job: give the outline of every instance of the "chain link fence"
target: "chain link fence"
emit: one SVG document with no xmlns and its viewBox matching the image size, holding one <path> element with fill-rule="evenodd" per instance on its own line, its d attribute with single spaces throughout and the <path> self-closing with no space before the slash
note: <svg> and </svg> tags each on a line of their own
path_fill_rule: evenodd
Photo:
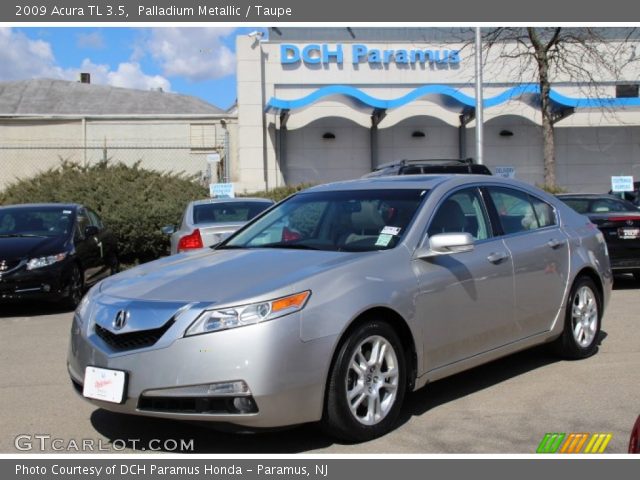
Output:
<svg viewBox="0 0 640 480">
<path fill-rule="evenodd" d="M 182 173 L 204 186 L 225 180 L 229 175 L 225 170 L 225 146 L 200 150 L 194 149 L 190 146 L 110 146 L 106 147 L 39 146 L 0 146 L 0 191 L 16 181 L 34 176 L 42 172 L 59 166 L 64 162 L 73 163 L 83 166 L 90 166 L 105 161 L 115 164 L 120 163 L 130 166 L 138 163 L 140 168 L 162 172 Z M 213 161 L 215 152 L 219 154 L 220 162 Z"/>
</svg>

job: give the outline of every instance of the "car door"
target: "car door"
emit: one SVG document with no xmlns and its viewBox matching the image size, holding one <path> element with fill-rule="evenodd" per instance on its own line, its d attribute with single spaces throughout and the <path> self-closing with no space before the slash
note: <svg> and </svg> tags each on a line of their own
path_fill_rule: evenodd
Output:
<svg viewBox="0 0 640 480">
<path fill-rule="evenodd" d="M 569 268 L 569 253 L 568 238 L 560 227 L 555 210 L 552 205 L 524 191 L 515 188 L 492 186 L 486 188 L 492 203 L 490 207 L 498 218 L 502 230 L 504 241 L 513 260 L 514 270 L 515 305 L 514 314 L 519 330 L 519 337 L 524 338 L 550 330 L 558 313 L 567 288 Z"/>
<path fill-rule="evenodd" d="M 86 209 L 89 219 L 92 226 L 96 227 L 97 231 L 97 235 L 93 236 L 97 239 L 97 246 L 99 250 L 99 267 L 96 274 L 100 278 L 108 276 L 111 272 L 114 262 L 117 263 L 117 244 L 114 236 L 104 225 L 101 219 L 96 212 L 89 208 Z"/>
<path fill-rule="evenodd" d="M 76 254 L 84 274 L 84 280 L 85 284 L 91 284 L 99 274 L 102 264 L 102 257 L 99 244 L 99 240 L 97 236 L 85 236 L 86 228 L 91 225 L 91 221 L 85 208 L 78 208 L 77 213 L 76 230 L 74 236 L 74 242 L 76 250 Z"/>
<path fill-rule="evenodd" d="M 469 187 L 449 193 L 439 205 L 431 218 L 427 232 L 428 237 L 441 233 L 464 232 L 470 233 L 475 240 L 473 251 L 449 254 L 414 260 L 413 265 L 419 281 L 419 292 L 416 304 L 418 317 L 424 322 L 424 333 L 425 369 L 434 370 L 498 347 L 510 342 L 514 334 L 513 311 L 513 267 L 510 255 L 501 238 L 494 236 L 480 190 L 474 187 Z M 423 245 L 428 245 L 427 237 Z"/>
</svg>

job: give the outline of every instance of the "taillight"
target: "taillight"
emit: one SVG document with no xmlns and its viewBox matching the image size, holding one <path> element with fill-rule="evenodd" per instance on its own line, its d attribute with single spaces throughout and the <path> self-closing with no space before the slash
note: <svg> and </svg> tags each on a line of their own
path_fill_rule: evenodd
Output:
<svg viewBox="0 0 640 480">
<path fill-rule="evenodd" d="M 618 217 L 609 217 L 607 220 L 611 222 L 619 222 L 636 221 L 640 220 L 640 218 L 636 216 L 620 216 Z"/>
<path fill-rule="evenodd" d="M 203 243 L 201 235 L 199 229 L 195 229 L 191 234 L 181 237 L 178 243 L 178 252 L 182 252 L 186 250 L 203 248 Z"/>
</svg>

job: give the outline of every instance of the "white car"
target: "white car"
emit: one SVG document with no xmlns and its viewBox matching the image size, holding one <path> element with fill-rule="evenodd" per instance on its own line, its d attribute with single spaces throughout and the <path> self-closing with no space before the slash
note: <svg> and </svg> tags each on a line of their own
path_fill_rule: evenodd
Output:
<svg viewBox="0 0 640 480">
<path fill-rule="evenodd" d="M 185 210 L 180 224 L 177 228 L 172 225 L 162 228 L 163 233 L 171 235 L 171 254 L 181 253 L 185 251 L 213 246 L 219 243 L 253 218 L 274 204 L 273 200 L 262 198 L 219 198 L 215 199 L 206 199 L 190 202 Z"/>
</svg>

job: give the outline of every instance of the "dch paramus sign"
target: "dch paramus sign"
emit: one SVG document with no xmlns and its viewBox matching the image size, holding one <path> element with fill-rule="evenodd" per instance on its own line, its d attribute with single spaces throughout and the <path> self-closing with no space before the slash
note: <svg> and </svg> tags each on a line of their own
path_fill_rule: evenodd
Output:
<svg viewBox="0 0 640 480">
<path fill-rule="evenodd" d="M 393 63 L 406 65 L 415 64 L 459 65 L 460 61 L 460 51 L 444 49 L 388 49 L 372 48 L 363 44 L 352 44 L 349 49 L 341 44 L 310 44 L 306 45 L 282 44 L 280 48 L 280 63 L 284 65 L 302 62 L 309 65 L 334 63 L 341 66 L 344 62 L 345 51 L 349 50 L 351 54 L 351 63 L 355 65 L 363 63 L 388 65 Z"/>
</svg>

